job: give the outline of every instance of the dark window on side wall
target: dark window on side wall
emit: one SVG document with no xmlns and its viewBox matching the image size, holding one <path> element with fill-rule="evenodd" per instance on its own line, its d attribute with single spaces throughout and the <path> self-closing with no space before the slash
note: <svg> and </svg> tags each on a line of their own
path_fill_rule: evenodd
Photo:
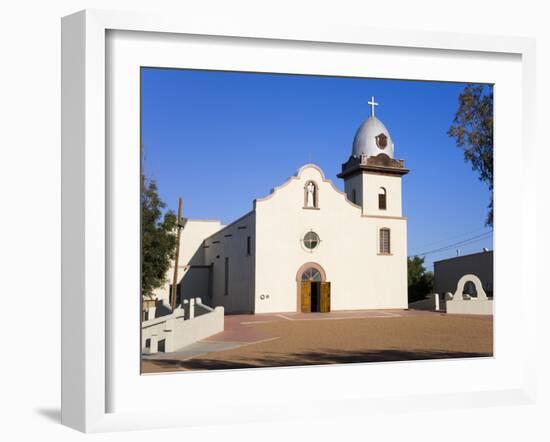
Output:
<svg viewBox="0 0 550 442">
<path fill-rule="evenodd" d="M 250 256 L 251 254 L 251 237 L 249 236 L 247 236 L 247 256 Z"/>
<path fill-rule="evenodd" d="M 224 267 L 225 272 L 224 277 L 224 294 L 226 297 L 229 293 L 228 294 L 229 276 L 229 258 L 227 257 L 225 257 Z"/>
</svg>

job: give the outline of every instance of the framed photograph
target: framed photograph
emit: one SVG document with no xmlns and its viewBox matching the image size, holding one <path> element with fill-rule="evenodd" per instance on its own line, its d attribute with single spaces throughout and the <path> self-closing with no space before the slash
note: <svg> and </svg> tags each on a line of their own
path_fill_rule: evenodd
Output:
<svg viewBox="0 0 550 442">
<path fill-rule="evenodd" d="M 535 326 L 528 312 L 536 291 L 527 269 L 536 244 L 527 240 L 537 192 L 530 169 L 533 160 L 534 42 L 528 39 L 347 28 L 333 25 L 293 27 L 232 22 L 221 26 L 196 20 L 104 11 L 85 11 L 63 18 L 62 295 L 62 423 L 85 432 L 289 419 L 294 417 L 364 415 L 382 409 L 394 413 L 411 404 L 430 409 L 533 402 L 535 385 L 532 347 Z"/>
</svg>

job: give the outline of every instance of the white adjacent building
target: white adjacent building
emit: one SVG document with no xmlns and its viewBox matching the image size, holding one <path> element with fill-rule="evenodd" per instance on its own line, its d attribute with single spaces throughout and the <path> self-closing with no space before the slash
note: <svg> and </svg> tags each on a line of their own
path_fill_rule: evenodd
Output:
<svg viewBox="0 0 550 442">
<path fill-rule="evenodd" d="M 313 164 L 306 164 L 284 183 L 273 189 L 269 195 L 255 200 L 251 211 L 227 226 L 217 221 L 187 220 L 181 236 L 178 297 L 182 299 L 200 297 L 206 304 L 225 307 L 225 313 L 308 312 L 362 309 L 407 309 L 407 222 L 402 212 L 402 177 L 408 173 L 402 160 L 394 159 L 394 145 L 387 129 L 374 114 L 374 106 L 372 115 L 360 126 L 354 138 L 351 157 L 343 165 L 338 177 L 344 180 L 345 192 L 341 192 L 324 174 L 321 168 Z M 155 293 L 169 305 L 170 288 L 169 283 Z M 172 280 L 172 269 L 167 278 Z"/>
</svg>

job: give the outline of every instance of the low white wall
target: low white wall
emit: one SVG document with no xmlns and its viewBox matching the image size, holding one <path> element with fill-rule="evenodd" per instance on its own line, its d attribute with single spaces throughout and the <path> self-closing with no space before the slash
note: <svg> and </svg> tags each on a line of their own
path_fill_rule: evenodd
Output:
<svg viewBox="0 0 550 442">
<path fill-rule="evenodd" d="M 466 314 L 489 315 L 493 315 L 493 300 L 483 300 L 467 299 L 465 300 L 461 299 L 453 300 L 447 300 L 446 305 L 446 310 L 447 314 Z"/>
<path fill-rule="evenodd" d="M 184 321 L 173 320 L 172 324 L 167 323 L 167 332 L 165 348 L 165 352 L 171 352 L 191 344 L 220 332 L 224 330 L 224 311 L 223 307 L 216 307 L 213 311 L 197 317 Z"/>
<path fill-rule="evenodd" d="M 162 317 L 142 322 L 142 351 L 146 348 L 146 341 L 150 339 L 150 352 L 154 353 L 158 352 L 158 345 L 160 341 L 164 340 L 164 352 L 172 352 L 223 331 L 224 329 L 224 311 L 223 307 L 217 307 L 213 309 L 201 303 L 196 303 L 194 311 L 201 316 L 196 316 L 189 319 L 185 319 L 185 310 L 181 308 L 176 309 L 172 314 Z"/>
<path fill-rule="evenodd" d="M 481 280 L 475 274 L 465 274 L 459 279 L 456 290 L 454 294 L 448 293 L 444 296 L 447 300 L 446 304 L 448 314 L 468 314 L 489 315 L 493 315 L 493 300 L 489 299 L 483 288 Z M 465 285 L 469 282 L 474 284 L 477 294 L 476 298 L 469 295 L 464 293 Z"/>
</svg>

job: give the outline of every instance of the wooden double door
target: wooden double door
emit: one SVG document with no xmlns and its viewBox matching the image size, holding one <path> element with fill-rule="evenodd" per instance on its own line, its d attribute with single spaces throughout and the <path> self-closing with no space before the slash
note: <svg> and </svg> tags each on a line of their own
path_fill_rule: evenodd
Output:
<svg viewBox="0 0 550 442">
<path fill-rule="evenodd" d="M 330 312 L 330 282 L 302 281 L 301 284 L 301 311 L 306 313 L 311 312 Z"/>
</svg>

